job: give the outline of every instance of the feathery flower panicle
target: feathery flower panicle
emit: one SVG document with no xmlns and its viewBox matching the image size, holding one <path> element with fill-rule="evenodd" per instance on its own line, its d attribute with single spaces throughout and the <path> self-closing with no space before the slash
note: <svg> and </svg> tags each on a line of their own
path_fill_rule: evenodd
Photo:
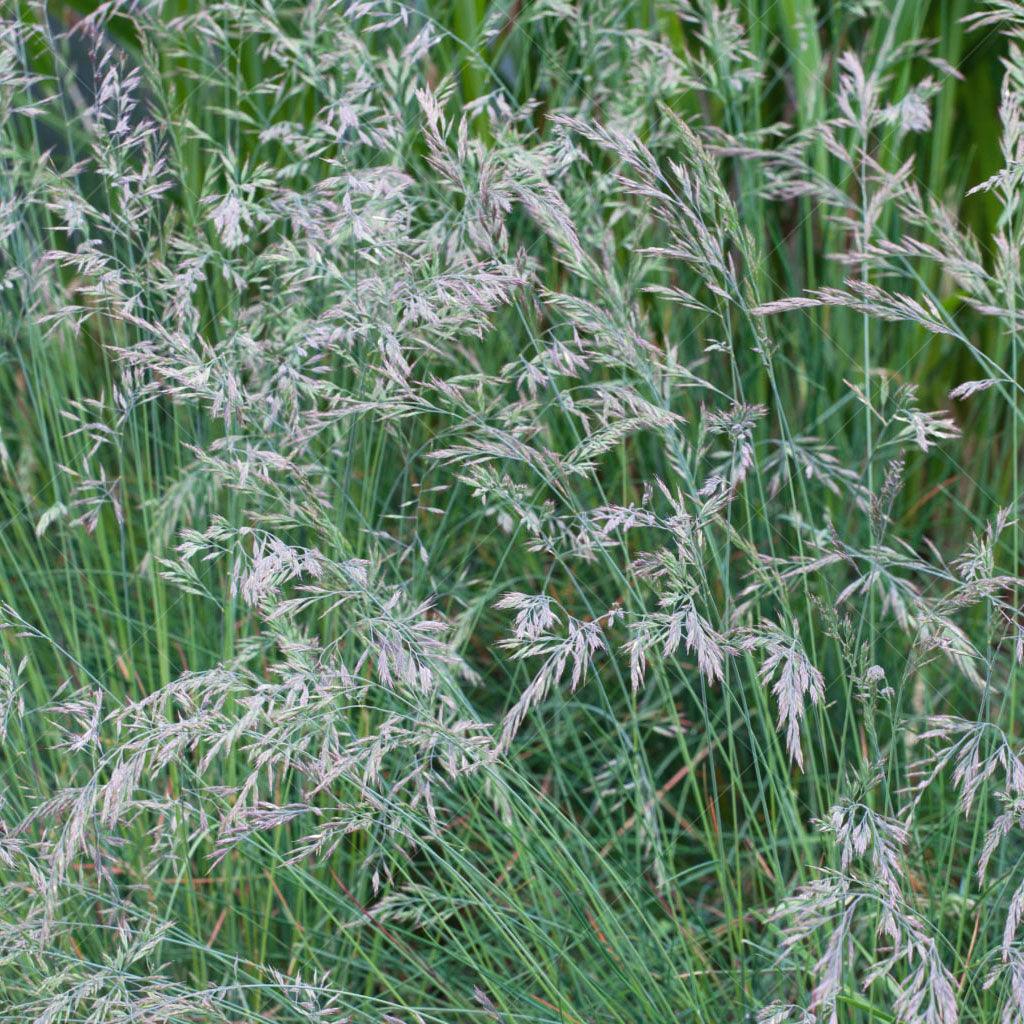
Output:
<svg viewBox="0 0 1024 1024">
<path fill-rule="evenodd" d="M 533 679 L 504 718 L 497 746 L 498 752 L 506 752 L 522 726 L 529 711 L 545 699 L 553 687 L 562 682 L 566 672 L 570 667 L 570 692 L 574 692 L 582 682 L 597 653 L 608 649 L 600 621 L 583 621 L 567 615 L 565 637 L 557 636 L 545 630 L 534 637 L 519 637 L 501 642 L 503 646 L 511 650 L 516 660 L 542 656 L 544 660 Z"/>
<path fill-rule="evenodd" d="M 825 698 L 824 676 L 810 661 L 802 647 L 794 623 L 793 636 L 767 620 L 758 627 L 738 631 L 737 642 L 740 650 L 760 651 L 764 656 L 758 671 L 764 685 L 770 685 L 778 705 L 778 729 L 785 728 L 787 749 L 790 757 L 799 767 L 804 768 L 800 726 L 806 711 L 807 699 L 816 705 Z"/>
</svg>

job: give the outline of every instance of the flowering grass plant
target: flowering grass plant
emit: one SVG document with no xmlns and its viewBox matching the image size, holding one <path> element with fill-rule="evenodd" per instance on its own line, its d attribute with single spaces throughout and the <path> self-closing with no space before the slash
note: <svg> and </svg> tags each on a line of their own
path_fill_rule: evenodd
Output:
<svg viewBox="0 0 1024 1024">
<path fill-rule="evenodd" d="M 7 0 L 0 27 L 0 1022 L 112 1024 L 665 1024 L 1010 1024 L 1024 1019 L 1024 662 L 1021 349 L 1024 342 L 1024 8 L 1017 0 L 494 0 Z"/>
</svg>

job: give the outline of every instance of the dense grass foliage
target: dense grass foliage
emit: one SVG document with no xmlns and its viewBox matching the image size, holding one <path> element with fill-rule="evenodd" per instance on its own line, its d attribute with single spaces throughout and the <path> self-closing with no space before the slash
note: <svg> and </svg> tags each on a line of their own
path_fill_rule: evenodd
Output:
<svg viewBox="0 0 1024 1024">
<path fill-rule="evenodd" d="M 6 0 L 0 41 L 0 1021 L 645 1024 L 676 1022 L 983 1024 L 1024 1020 L 1024 778 L 1020 349 L 1024 341 L 1024 6 L 1013 0 L 578 0 L 112 0 L 106 3 Z"/>
</svg>

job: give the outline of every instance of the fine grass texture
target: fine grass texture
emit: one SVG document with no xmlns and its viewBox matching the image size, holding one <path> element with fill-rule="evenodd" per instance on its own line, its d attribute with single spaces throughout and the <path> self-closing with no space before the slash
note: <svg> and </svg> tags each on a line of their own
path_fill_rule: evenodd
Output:
<svg viewBox="0 0 1024 1024">
<path fill-rule="evenodd" d="M 1024 1021 L 1024 745 L 1021 480 L 1024 206 L 1024 3 L 927 0 L 113 0 L 109 3 L 6 1 L 0 37 L 0 1022 L 195 1024 L 726 1024 L 968 1024 Z"/>
</svg>

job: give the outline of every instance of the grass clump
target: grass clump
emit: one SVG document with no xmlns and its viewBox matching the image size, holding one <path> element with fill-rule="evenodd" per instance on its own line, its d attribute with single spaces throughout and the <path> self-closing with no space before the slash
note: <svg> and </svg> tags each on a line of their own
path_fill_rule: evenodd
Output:
<svg viewBox="0 0 1024 1024">
<path fill-rule="evenodd" d="M 0 655 L 0 1020 L 16 1022 L 698 1022 L 1011 1022 L 1024 1017 L 1024 748 L 1021 741 L 1021 326 L 1024 307 L 1024 6 L 1017 4 L 720 0 L 470 2 L 179 0 L 12 4 L 0 23 Z"/>
</svg>

